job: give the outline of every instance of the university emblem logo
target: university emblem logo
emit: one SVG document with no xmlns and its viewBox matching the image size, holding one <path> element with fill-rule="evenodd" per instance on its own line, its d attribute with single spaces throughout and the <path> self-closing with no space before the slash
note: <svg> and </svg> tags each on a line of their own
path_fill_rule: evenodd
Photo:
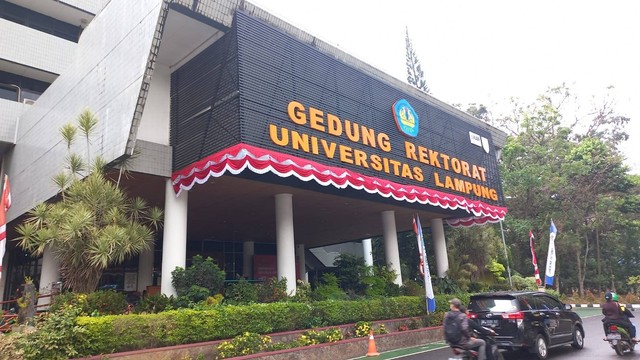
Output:
<svg viewBox="0 0 640 360">
<path fill-rule="evenodd" d="M 400 132 L 406 135 L 411 137 L 415 137 L 418 135 L 419 125 L 419 120 L 418 115 L 406 99 L 402 99 L 395 102 L 393 106 L 393 113 L 396 124 Z"/>
</svg>

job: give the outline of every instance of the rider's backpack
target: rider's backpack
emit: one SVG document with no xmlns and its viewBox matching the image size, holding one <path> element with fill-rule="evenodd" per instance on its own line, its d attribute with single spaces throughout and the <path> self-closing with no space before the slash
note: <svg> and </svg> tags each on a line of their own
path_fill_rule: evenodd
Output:
<svg viewBox="0 0 640 360">
<path fill-rule="evenodd" d="M 444 337 L 447 343 L 452 344 L 458 344 L 462 338 L 462 320 L 459 314 L 455 316 L 446 316 L 444 320 Z"/>
</svg>

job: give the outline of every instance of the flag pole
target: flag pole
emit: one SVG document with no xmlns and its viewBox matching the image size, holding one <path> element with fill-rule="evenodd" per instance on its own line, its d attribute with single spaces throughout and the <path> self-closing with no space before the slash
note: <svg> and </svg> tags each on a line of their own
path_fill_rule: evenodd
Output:
<svg viewBox="0 0 640 360">
<path fill-rule="evenodd" d="M 505 256 L 506 261 L 507 263 L 507 267 L 509 280 L 510 288 L 513 289 L 511 274 L 508 256 L 506 244 L 504 235 L 503 222 L 504 221 L 500 220 L 500 226 L 501 234 L 503 245 Z"/>
</svg>

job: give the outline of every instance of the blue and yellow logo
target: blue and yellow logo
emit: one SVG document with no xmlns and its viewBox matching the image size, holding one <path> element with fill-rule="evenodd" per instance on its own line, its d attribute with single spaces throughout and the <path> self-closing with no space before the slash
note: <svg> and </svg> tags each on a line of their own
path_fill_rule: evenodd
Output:
<svg viewBox="0 0 640 360">
<path fill-rule="evenodd" d="M 399 130 L 404 134 L 411 137 L 415 137 L 418 135 L 419 125 L 419 120 L 418 115 L 406 99 L 402 99 L 395 102 L 393 106 L 393 113 L 396 124 Z"/>
</svg>

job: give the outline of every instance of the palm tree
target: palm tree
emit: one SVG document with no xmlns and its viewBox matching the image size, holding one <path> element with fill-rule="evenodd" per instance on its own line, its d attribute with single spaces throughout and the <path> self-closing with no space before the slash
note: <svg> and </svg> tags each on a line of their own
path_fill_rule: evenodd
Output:
<svg viewBox="0 0 640 360">
<path fill-rule="evenodd" d="M 79 155 L 70 153 L 65 169 L 53 179 L 60 190 L 61 196 L 59 201 L 39 204 L 30 211 L 26 220 L 17 227 L 19 246 L 34 256 L 41 256 L 49 246 L 61 265 L 60 270 L 64 286 L 75 291 L 85 293 L 94 291 L 103 272 L 108 266 L 117 264 L 150 248 L 162 220 L 162 209 L 151 207 L 141 198 L 129 198 L 117 184 L 105 176 L 106 162 L 100 157 L 95 157 L 88 172 L 85 161 Z M 78 117 L 79 129 L 86 136 L 88 148 L 90 142 L 90 134 L 97 124 L 97 119 L 88 109 Z M 70 150 L 77 131 L 73 125 L 67 124 L 60 131 Z"/>
</svg>

